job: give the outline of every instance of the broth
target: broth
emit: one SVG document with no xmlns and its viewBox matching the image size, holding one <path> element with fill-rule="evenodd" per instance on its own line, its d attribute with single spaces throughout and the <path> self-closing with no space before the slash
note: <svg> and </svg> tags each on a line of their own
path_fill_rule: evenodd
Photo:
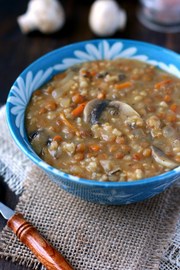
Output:
<svg viewBox="0 0 180 270">
<path fill-rule="evenodd" d="M 36 153 L 50 165 L 65 172 L 79 177 L 101 181 L 133 181 L 161 174 L 180 165 L 180 138 L 179 134 L 180 126 L 180 79 L 173 76 L 153 66 L 136 60 L 123 59 L 88 62 L 74 66 L 62 73 L 56 75 L 45 85 L 34 92 L 27 108 L 25 122 L 27 132 L 32 146 Z"/>
</svg>

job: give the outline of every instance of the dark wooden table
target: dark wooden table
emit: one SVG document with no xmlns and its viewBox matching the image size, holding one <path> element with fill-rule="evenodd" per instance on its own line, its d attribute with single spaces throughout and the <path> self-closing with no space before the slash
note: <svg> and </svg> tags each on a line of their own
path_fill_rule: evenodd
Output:
<svg viewBox="0 0 180 270">
<path fill-rule="evenodd" d="M 90 39 L 97 38 L 90 30 L 88 24 L 88 13 L 92 0 L 80 1 L 71 0 L 61 1 L 64 5 L 67 17 L 66 23 L 62 30 L 54 34 L 48 35 L 44 35 L 37 31 L 34 32 L 27 35 L 21 33 L 16 20 L 19 15 L 25 12 L 28 1 L 15 0 L 0 0 L 0 104 L 5 104 L 10 87 L 16 78 L 24 68 L 39 57 L 48 52 L 69 43 Z M 146 29 L 138 20 L 136 14 L 138 7 L 138 1 L 132 0 L 121 0 L 120 3 L 126 9 L 128 16 L 128 20 L 126 28 L 121 32 L 117 32 L 112 38 L 121 38 L 134 39 L 148 42 L 168 48 L 180 53 L 180 33 L 172 34 L 159 33 Z M 0 179 L 0 197 L 3 202 L 7 203 L 10 207 L 14 208 L 19 198 L 13 194 L 3 182 L 1 177 Z M 11 269 L 16 270 L 25 270 L 25 267 L 15 265 L 10 262 L 7 262 L 1 259 L 0 262 L 0 270 L 7 270 Z M 5 222 L 0 216 L 0 231 L 5 226 Z"/>
</svg>

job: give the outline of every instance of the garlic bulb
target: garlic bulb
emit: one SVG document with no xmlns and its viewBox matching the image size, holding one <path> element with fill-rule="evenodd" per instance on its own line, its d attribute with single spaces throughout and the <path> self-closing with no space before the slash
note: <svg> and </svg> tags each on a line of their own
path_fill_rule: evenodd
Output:
<svg viewBox="0 0 180 270">
<path fill-rule="evenodd" d="M 91 29 L 96 35 L 103 36 L 109 36 L 114 34 L 118 29 L 122 29 L 125 27 L 126 21 L 126 12 L 119 7 L 118 3 L 114 0 L 96 0 L 92 5 L 89 16 L 89 24 Z"/>
<path fill-rule="evenodd" d="M 18 23 L 23 33 L 27 33 L 36 29 L 44 33 L 51 33 L 61 29 L 64 24 L 65 20 L 65 13 L 63 8 L 61 4 L 56 0 L 30 0 L 26 13 L 18 17 Z"/>
</svg>

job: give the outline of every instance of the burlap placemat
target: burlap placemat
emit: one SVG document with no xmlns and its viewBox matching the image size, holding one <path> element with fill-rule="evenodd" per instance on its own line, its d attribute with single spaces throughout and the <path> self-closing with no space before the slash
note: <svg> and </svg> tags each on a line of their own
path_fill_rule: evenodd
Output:
<svg viewBox="0 0 180 270">
<path fill-rule="evenodd" d="M 47 176 L 34 165 L 25 182 L 25 189 L 17 206 L 16 210 L 24 214 L 25 217 L 36 226 L 39 230 L 72 264 L 76 270 L 154 270 L 159 269 L 160 260 L 176 224 L 180 205 L 180 190 L 178 186 L 174 186 L 162 194 L 148 201 L 136 204 L 124 206 L 112 206 L 98 205 L 87 202 L 73 196 L 62 190 L 49 180 Z M 0 253 L 1 257 L 8 259 L 9 258 L 32 269 L 38 269 L 42 267 L 27 248 L 20 243 L 10 230 L 6 227 L 2 232 Z"/>
</svg>

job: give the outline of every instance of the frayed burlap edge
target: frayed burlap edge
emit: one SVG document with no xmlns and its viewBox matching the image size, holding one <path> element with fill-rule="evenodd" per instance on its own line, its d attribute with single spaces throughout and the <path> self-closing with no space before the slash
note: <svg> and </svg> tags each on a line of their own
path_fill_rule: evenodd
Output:
<svg viewBox="0 0 180 270">
<path fill-rule="evenodd" d="M 176 185 L 174 185 L 164 193 L 165 197 L 166 195 L 165 206 L 163 210 L 164 221 L 164 225 L 160 227 L 157 223 L 159 233 L 158 234 L 158 238 L 153 239 L 153 247 L 150 252 L 147 256 L 147 258 L 142 258 L 138 265 L 137 270 L 154 270 L 159 269 L 160 261 L 164 252 L 167 248 L 173 234 L 178 219 L 178 215 L 180 211 L 180 188 Z M 35 257 L 31 261 L 27 261 L 22 257 L 18 253 L 18 259 L 16 254 L 8 254 L 4 252 L 5 247 L 9 241 L 13 240 L 14 236 L 10 229 L 6 226 L 0 235 L 0 242 L 2 244 L 0 248 L 0 257 L 6 260 L 12 260 L 12 262 L 22 265 L 28 268 L 31 268 L 36 270 L 41 269 L 41 264 L 37 262 Z M 24 183 L 24 191 L 19 200 L 19 202 L 16 207 L 16 211 L 23 213 L 23 209 L 24 203 L 28 201 L 28 199 L 35 188 L 32 184 L 30 174 Z M 99 269 L 102 270 L 109 270 L 107 269 Z"/>
<path fill-rule="evenodd" d="M 0 175 L 3 176 L 4 180 L 12 191 L 17 195 L 21 194 L 23 190 L 23 181 L 26 177 L 28 170 L 33 164 L 31 160 L 27 158 L 25 154 L 19 150 L 19 149 L 12 139 L 10 132 L 8 128 L 6 116 L 6 107 L 4 106 L 0 108 L 0 120 L 1 124 L 0 141 Z"/>
<path fill-rule="evenodd" d="M 163 214 L 165 218 L 164 225 L 159 227 L 158 232 L 159 230 L 158 236 L 154 241 L 152 250 L 150 255 L 145 264 L 139 265 L 139 267 L 141 266 L 143 270 L 152 270 L 159 269 L 160 264 L 162 257 L 171 241 L 173 234 L 175 231 L 176 226 L 178 219 L 180 211 L 180 187 L 175 184 L 170 188 L 170 189 L 166 191 L 166 201 L 165 205 L 168 206 L 163 209 L 164 214 Z"/>
</svg>

